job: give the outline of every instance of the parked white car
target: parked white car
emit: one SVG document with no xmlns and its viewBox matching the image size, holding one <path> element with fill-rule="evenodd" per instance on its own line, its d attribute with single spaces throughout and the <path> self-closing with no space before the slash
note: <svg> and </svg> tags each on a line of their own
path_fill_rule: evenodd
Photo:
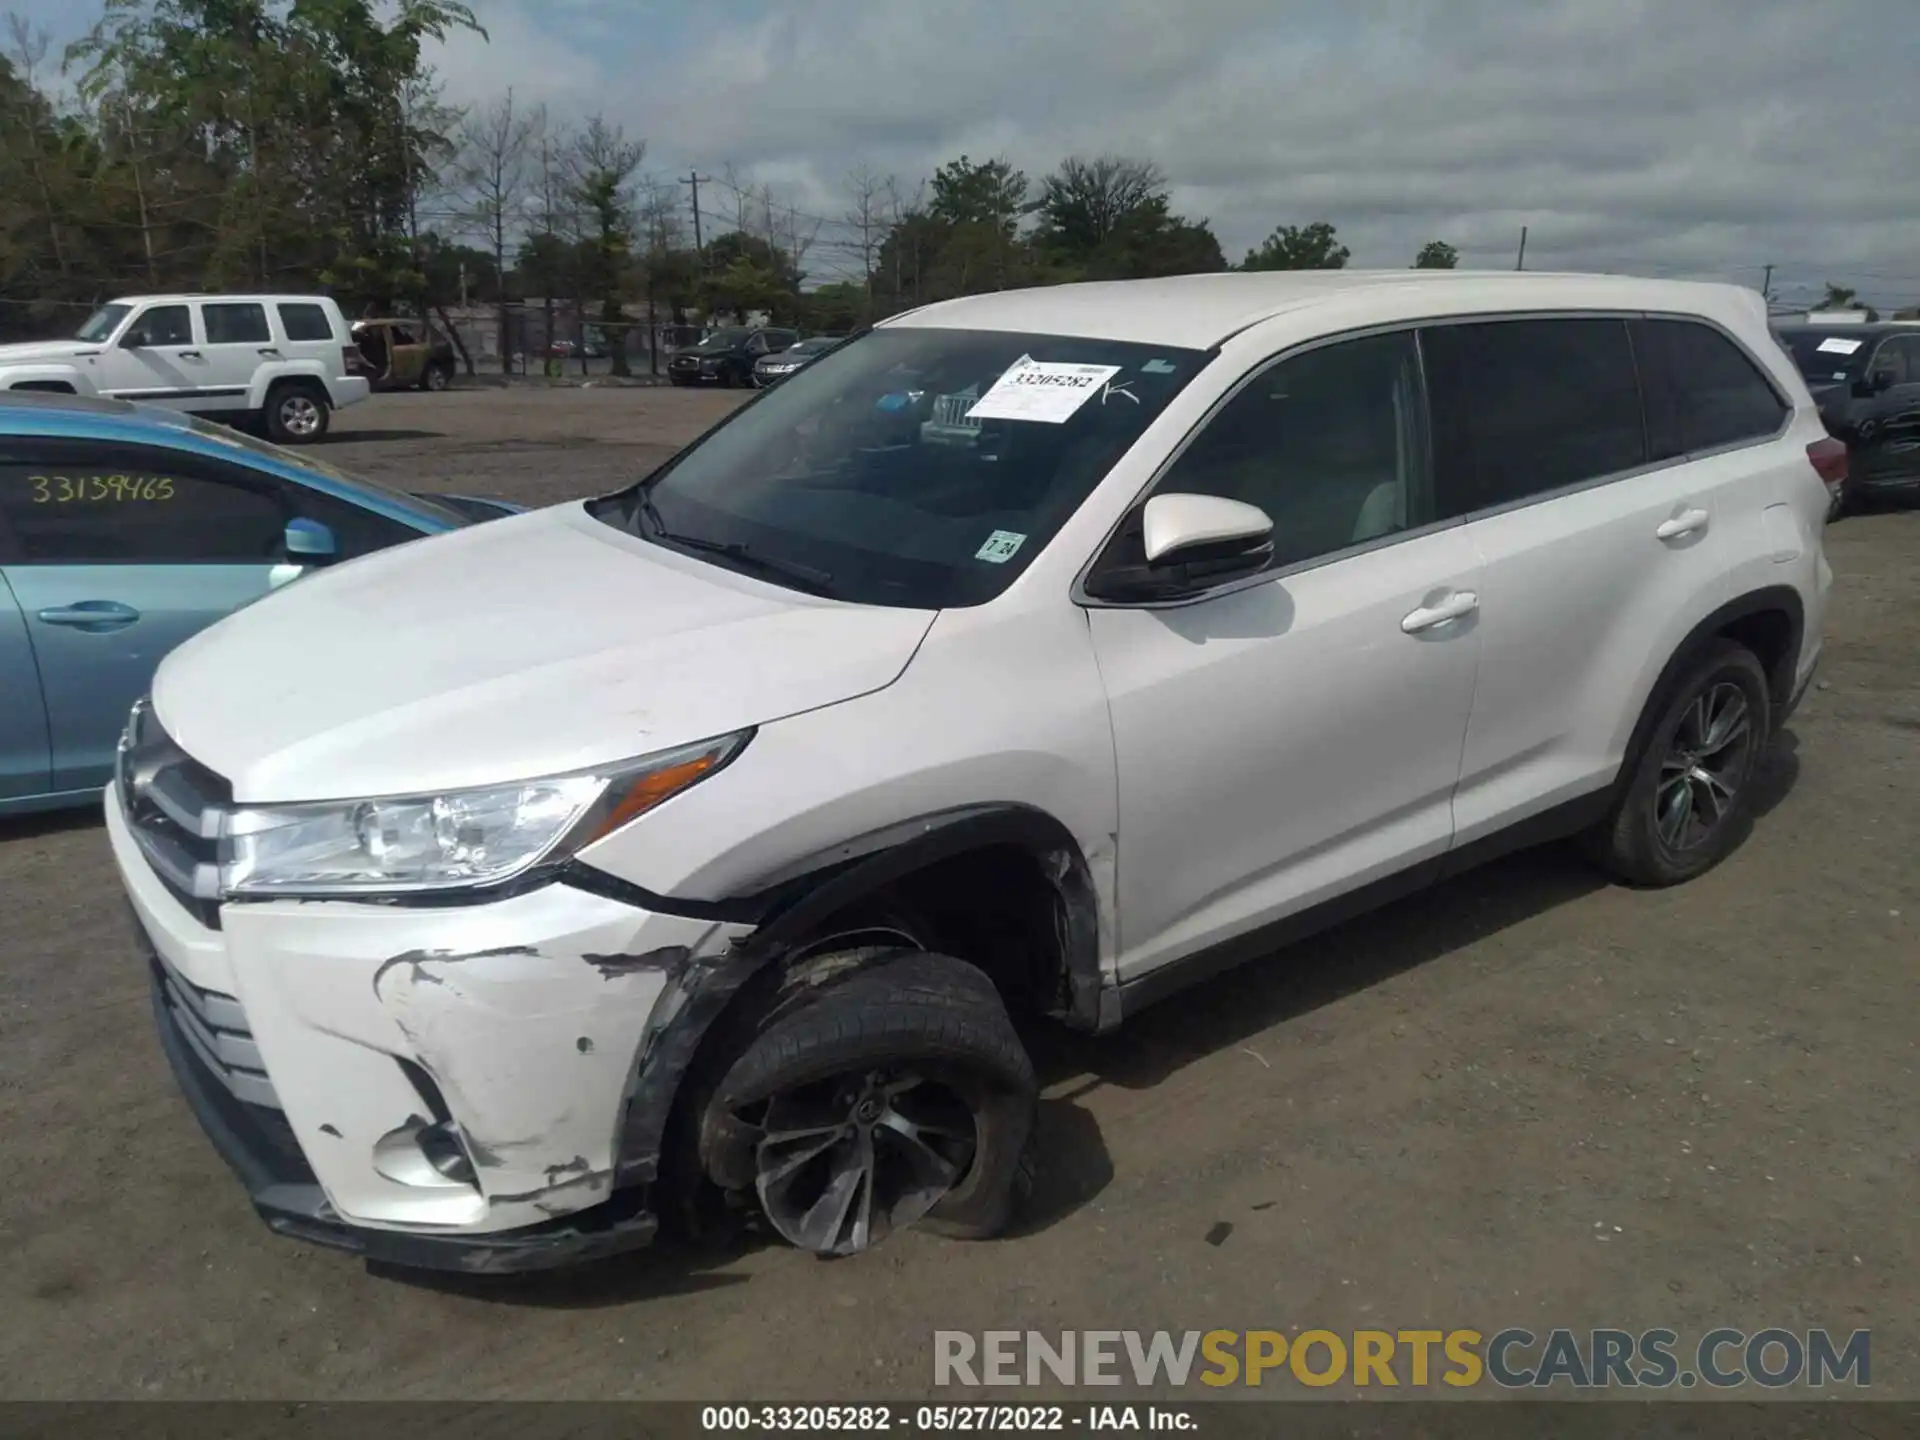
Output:
<svg viewBox="0 0 1920 1440">
<path fill-rule="evenodd" d="M 1754 294 L 1731 287 L 1550 275 L 1336 272 L 1093 284 L 957 299 L 900 316 L 820 358 L 634 487 L 359 559 L 259 601 L 174 651 L 129 726 L 107 826 L 153 972 L 160 1036 L 185 1092 L 275 1230 L 400 1263 L 504 1271 L 580 1260 L 644 1242 L 660 1217 L 744 1216 L 815 1252 L 851 1253 L 917 1221 L 976 1237 L 1003 1226 L 1033 1155 L 1034 1075 L 1010 1015 L 1103 1031 L 1179 985 L 1508 848 L 1576 833 L 1611 873 L 1636 886 L 1688 881 L 1739 842 L 1763 750 L 1810 683 L 1832 578 L 1822 550 L 1827 488 L 1843 463 Z"/>
<path fill-rule="evenodd" d="M 124 297 L 97 308 L 70 340 L 0 345 L 0 389 L 52 391 L 147 402 L 228 421 L 258 416 L 273 440 L 291 444 L 317 439 L 327 431 L 331 411 L 366 398 L 370 384 L 356 369 L 350 330 L 334 299 L 311 295 L 164 295 Z"/>
</svg>

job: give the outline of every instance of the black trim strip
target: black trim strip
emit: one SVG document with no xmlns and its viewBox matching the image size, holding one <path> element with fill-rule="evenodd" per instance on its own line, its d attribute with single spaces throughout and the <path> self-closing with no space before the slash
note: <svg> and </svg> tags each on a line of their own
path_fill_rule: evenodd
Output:
<svg viewBox="0 0 1920 1440">
<path fill-rule="evenodd" d="M 104 392 L 111 398 L 133 402 L 161 400 L 209 398 L 228 398 L 248 395 L 248 387 L 238 387 L 186 388 L 161 390 Z"/>
</svg>

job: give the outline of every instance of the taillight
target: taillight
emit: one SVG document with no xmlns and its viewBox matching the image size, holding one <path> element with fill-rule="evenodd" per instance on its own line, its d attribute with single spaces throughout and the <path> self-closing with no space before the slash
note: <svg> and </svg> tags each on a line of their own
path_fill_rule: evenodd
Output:
<svg viewBox="0 0 1920 1440">
<path fill-rule="evenodd" d="M 368 367 L 364 356 L 356 344 L 343 347 L 342 356 L 343 374 L 351 376 L 359 374 Z"/>
<path fill-rule="evenodd" d="M 1820 477 L 1830 488 L 1842 485 L 1848 479 L 1849 465 L 1848 449 L 1844 443 L 1834 438 L 1828 437 L 1809 443 L 1807 447 L 1807 456 Z"/>
</svg>

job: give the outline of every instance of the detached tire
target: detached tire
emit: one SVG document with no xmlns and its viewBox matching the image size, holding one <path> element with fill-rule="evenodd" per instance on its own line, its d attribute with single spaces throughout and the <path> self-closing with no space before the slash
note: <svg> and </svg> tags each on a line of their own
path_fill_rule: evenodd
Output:
<svg viewBox="0 0 1920 1440">
<path fill-rule="evenodd" d="M 700 1123 L 700 1155 L 708 1176 L 724 1186 L 751 1187 L 770 1226 L 796 1247 L 832 1256 L 857 1253 L 914 1224 L 959 1238 L 985 1238 L 1003 1229 L 1027 1180 L 1026 1154 L 1036 1114 L 1037 1088 L 1032 1065 L 989 977 L 957 958 L 900 950 L 869 959 L 795 1005 L 777 1007 L 718 1082 Z"/>
<path fill-rule="evenodd" d="M 1665 887 L 1689 881 L 1719 863 L 1737 844 L 1750 814 L 1750 785 L 1770 740 L 1771 700 L 1766 675 L 1754 653 L 1732 641 L 1718 641 L 1691 663 L 1671 690 L 1612 812 L 1587 838 L 1589 854 L 1615 877 L 1634 886 Z"/>
<path fill-rule="evenodd" d="M 314 381 L 282 381 L 269 390 L 264 409 L 264 422 L 270 439 L 281 444 L 309 443 L 324 436 L 329 428 L 331 402 L 325 390 Z"/>
<path fill-rule="evenodd" d="M 423 372 L 419 383 L 422 390 L 433 392 L 444 392 L 450 387 L 453 374 L 451 367 L 438 364 L 428 366 Z"/>
</svg>

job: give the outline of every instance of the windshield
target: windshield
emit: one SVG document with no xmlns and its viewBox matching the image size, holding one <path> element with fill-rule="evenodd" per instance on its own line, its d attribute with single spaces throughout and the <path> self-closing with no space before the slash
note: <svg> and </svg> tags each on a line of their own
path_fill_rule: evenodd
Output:
<svg viewBox="0 0 1920 1440">
<path fill-rule="evenodd" d="M 876 330 L 844 344 L 749 404 L 649 480 L 593 504 L 592 514 L 647 538 L 795 588 L 859 603 L 919 608 L 980 605 L 1001 592 L 1029 563 L 1171 399 L 1208 361 L 1205 352 L 1077 338 L 904 327 Z"/>
<path fill-rule="evenodd" d="M 340 470 L 303 452 L 296 452 L 223 425 L 193 417 L 186 422 L 200 435 L 236 449 L 271 458 L 289 468 L 324 477 L 338 485 L 379 497 L 404 510 L 434 518 L 450 526 L 458 527 L 474 523 L 474 517 L 441 502 L 391 488 L 362 476 Z"/>
<path fill-rule="evenodd" d="M 1795 330 L 1779 332 L 1779 338 L 1805 379 L 1815 384 L 1839 382 L 1859 378 L 1872 347 L 1872 337 L 1844 328 L 1829 330 Z"/>
<path fill-rule="evenodd" d="M 132 307 L 122 304 L 106 304 L 94 311 L 75 333 L 73 338 L 85 342 L 96 343 L 104 341 L 130 313 Z"/>
<path fill-rule="evenodd" d="M 713 332 L 699 341 L 693 348 L 702 351 L 722 351 L 734 348 L 744 343 L 752 332 L 743 328 L 732 328 Z"/>
</svg>

